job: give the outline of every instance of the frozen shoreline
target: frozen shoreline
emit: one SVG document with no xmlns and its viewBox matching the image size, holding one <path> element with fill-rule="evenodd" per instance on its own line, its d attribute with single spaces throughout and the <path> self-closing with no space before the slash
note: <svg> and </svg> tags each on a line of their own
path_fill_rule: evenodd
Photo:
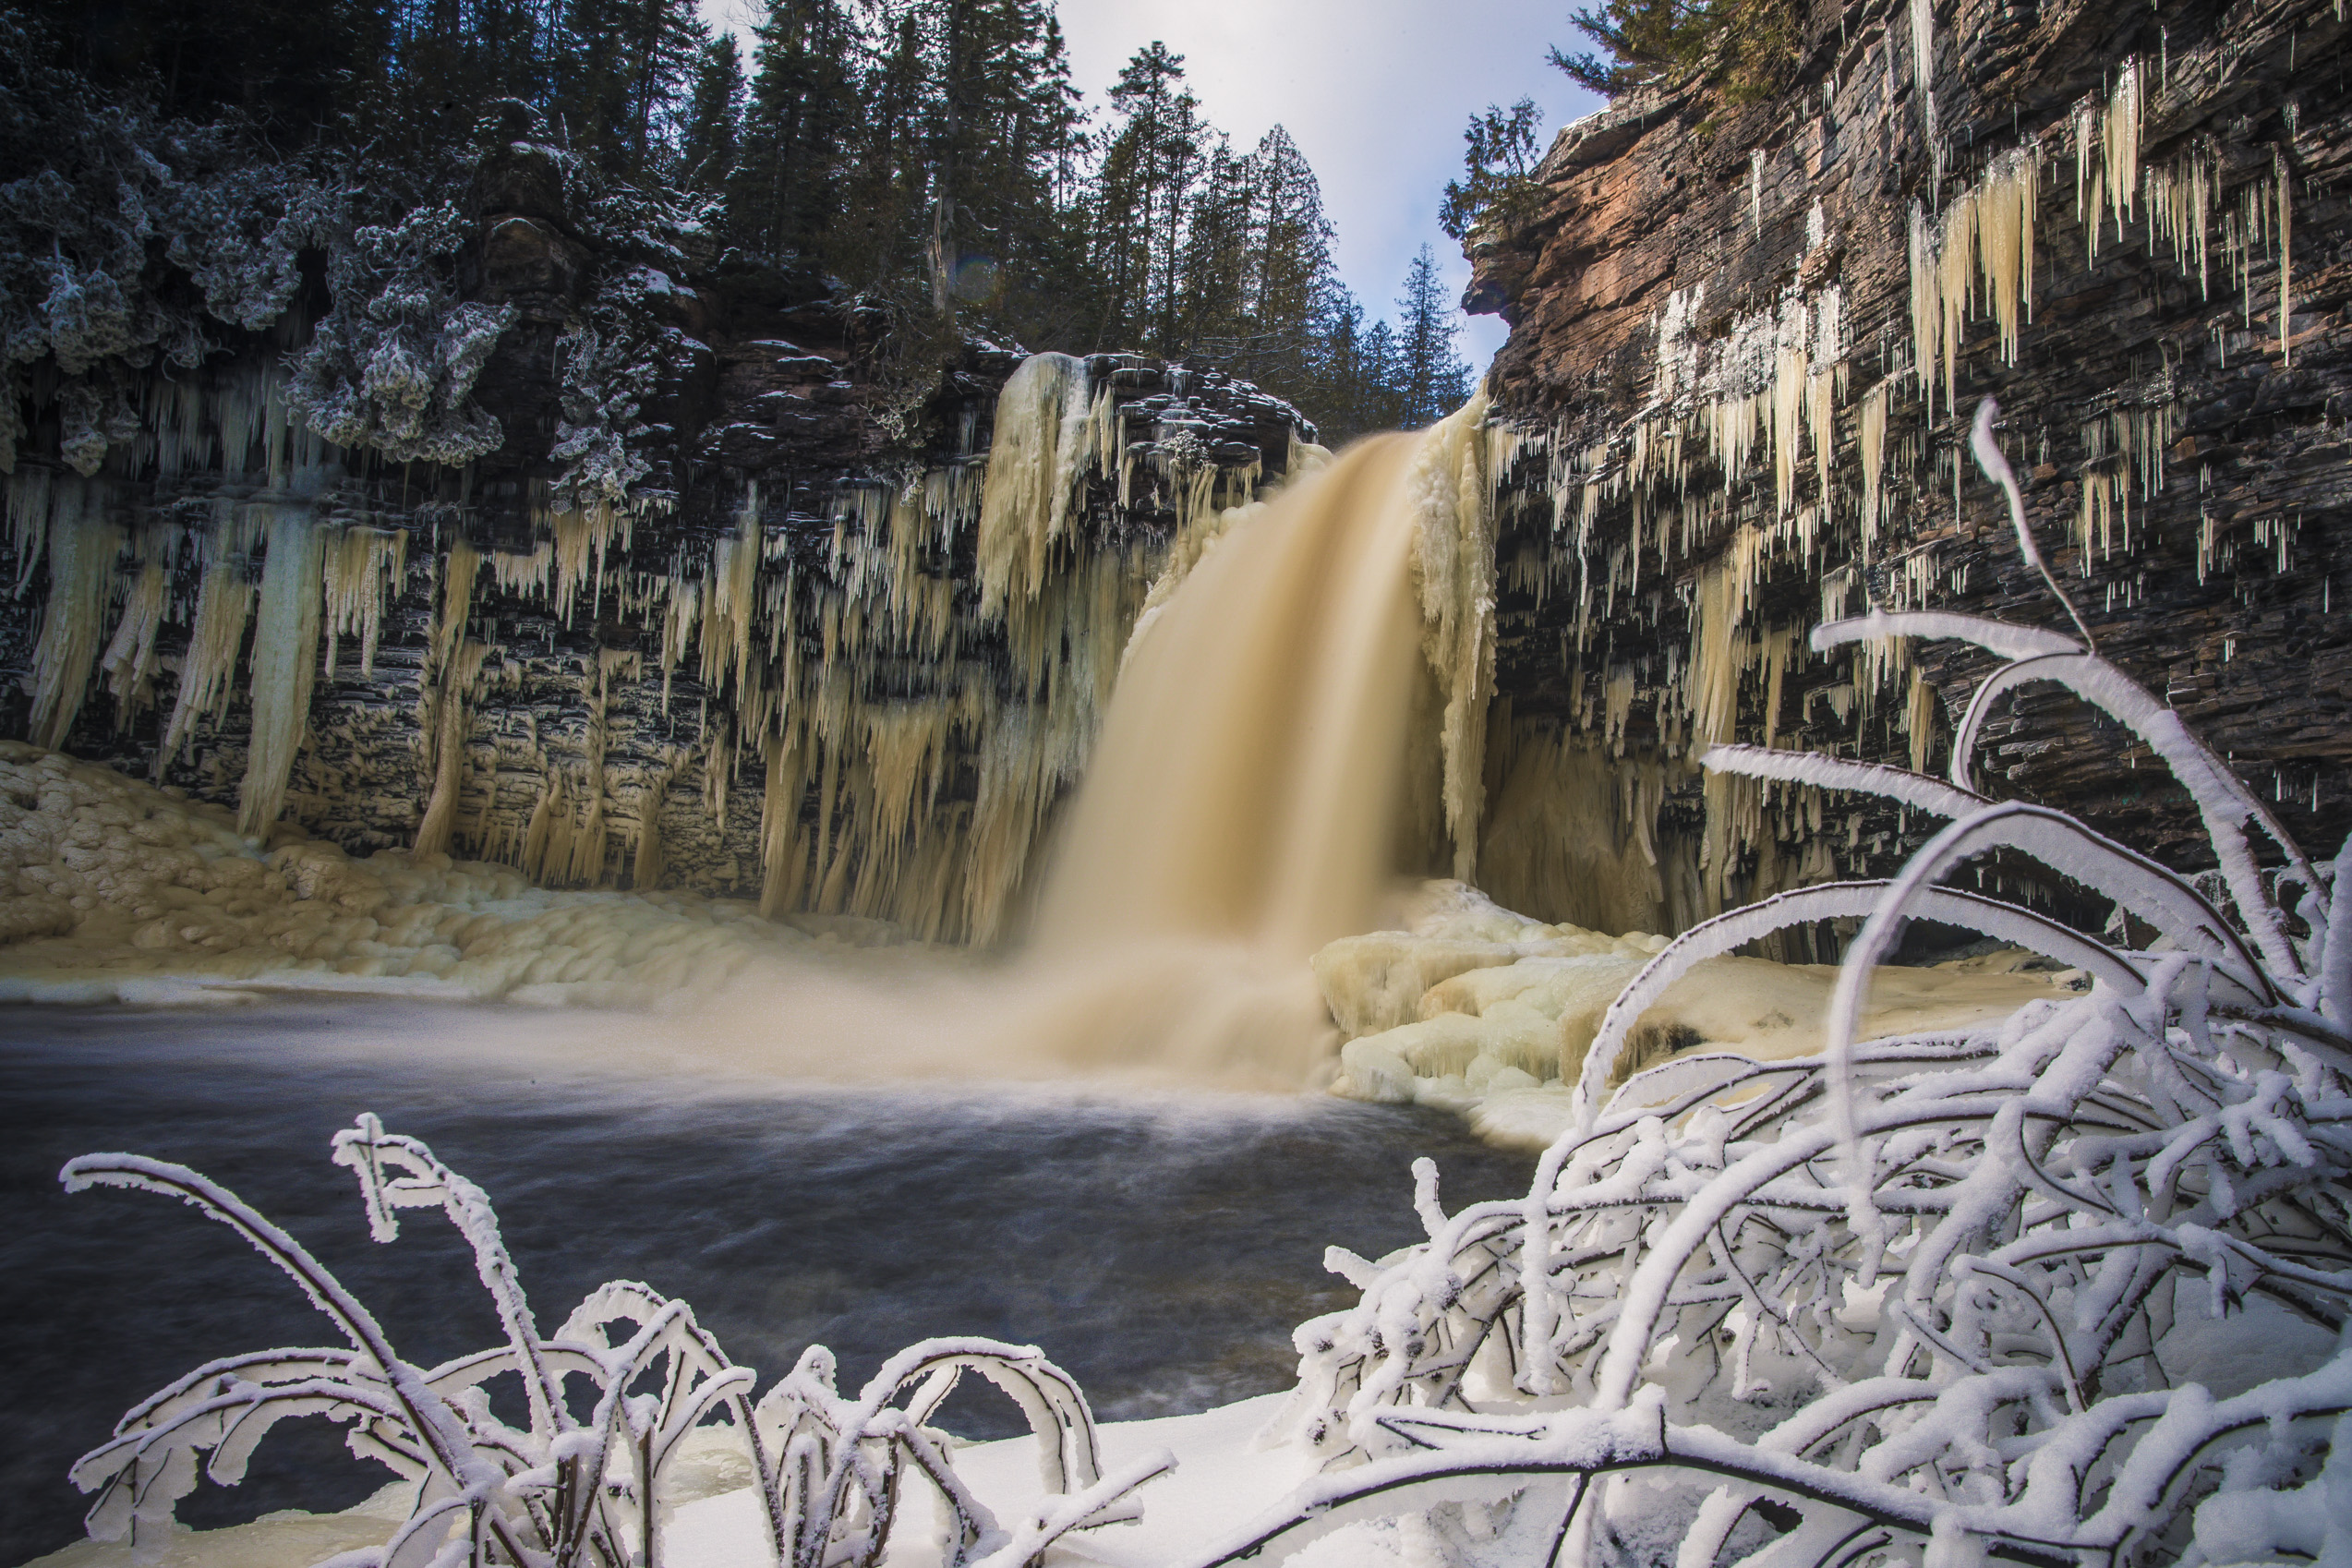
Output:
<svg viewBox="0 0 2352 1568">
<path fill-rule="evenodd" d="M 1318 1468 L 1317 1459 L 1294 1443 L 1259 1448 L 1259 1436 L 1279 1417 L 1290 1394 L 1266 1394 L 1193 1415 L 1102 1424 L 1097 1429 L 1106 1472 L 1162 1450 L 1174 1454 L 1177 1467 L 1142 1489 L 1143 1518 L 1067 1537 L 1045 1554 L 1046 1562 L 1096 1562 L 1110 1568 L 1140 1568 L 1185 1559 L 1267 1508 Z M 287 1511 L 245 1525 L 208 1531 L 176 1529 L 149 1568 L 308 1568 L 332 1554 L 377 1547 L 407 1514 L 404 1487 L 395 1484 L 354 1510 L 323 1514 Z M 773 1568 L 764 1518 L 740 1462 L 713 1445 L 683 1460 L 681 1499 L 664 1527 L 660 1560 L 673 1568 Z M 957 1473 L 1008 1527 L 1042 1501 L 1034 1435 L 958 1447 Z M 1402 1532 L 1393 1525 L 1357 1525 L 1312 1544 L 1287 1561 L 1303 1568 L 1336 1568 L 1401 1562 Z M 926 1568 L 938 1561 L 936 1495 L 916 1484 L 884 1561 L 888 1568 Z M 26 1564 L 24 1568 L 134 1568 L 131 1545 L 84 1540 Z"/>
</svg>

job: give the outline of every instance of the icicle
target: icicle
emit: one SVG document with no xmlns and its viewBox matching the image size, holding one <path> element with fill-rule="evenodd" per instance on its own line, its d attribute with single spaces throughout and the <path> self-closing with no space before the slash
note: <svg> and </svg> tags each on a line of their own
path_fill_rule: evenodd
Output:
<svg viewBox="0 0 2352 1568">
<path fill-rule="evenodd" d="M 121 547 L 121 532 L 105 517 L 102 489 L 88 480 L 64 479 L 53 501 L 48 525 L 49 589 L 29 684 L 32 697 L 28 733 L 35 744 L 53 750 L 61 747 L 82 706 L 103 637 L 105 610 L 115 564 Z"/>
<path fill-rule="evenodd" d="M 323 622 L 326 641 L 321 673 L 332 678 L 335 669 L 341 635 L 356 631 L 362 640 L 360 677 L 369 679 L 380 635 L 384 599 L 388 591 L 396 596 L 404 573 L 408 536 L 405 529 L 385 531 L 363 526 L 339 528 L 322 546 L 322 583 L 325 603 Z"/>
<path fill-rule="evenodd" d="M 157 540 L 150 538 L 139 575 L 129 594 L 114 636 L 100 657 L 100 668 L 105 671 L 115 706 L 117 729 L 127 729 L 133 715 L 151 700 L 151 684 L 155 668 L 155 641 L 167 606 L 169 579 Z"/>
<path fill-rule="evenodd" d="M 452 538 L 445 555 L 440 602 L 431 635 L 432 655 L 437 663 L 447 663 L 463 637 L 469 619 L 472 599 L 483 558 L 478 550 L 461 535 Z"/>
<path fill-rule="evenodd" d="M 1861 411 L 1858 444 L 1864 479 L 1861 525 L 1862 561 L 1865 573 L 1873 557 L 1883 501 L 1883 483 L 1889 382 L 1882 380 L 1865 394 Z"/>
<path fill-rule="evenodd" d="M 1848 371 L 1844 356 L 1841 288 L 1834 284 L 1821 291 L 1815 307 L 1815 332 L 1805 399 L 1818 491 L 1825 515 L 1832 495 L 1835 436 L 1834 416 L 1836 401 L 1844 392 Z"/>
<path fill-rule="evenodd" d="M 625 552 L 633 531 L 633 516 L 601 500 L 584 510 L 556 512 L 549 519 L 552 546 L 549 571 L 555 612 L 565 626 L 572 625 L 579 587 L 593 583 L 600 593 L 606 558 L 618 534 L 620 546 Z"/>
<path fill-rule="evenodd" d="M 196 719 L 211 708 L 216 725 L 225 712 L 235 669 L 255 597 L 246 558 L 253 540 L 252 509 L 217 501 L 213 526 L 204 543 L 205 560 L 188 645 L 184 654 L 175 704 L 155 763 L 156 777 L 160 779 L 192 735 Z"/>
<path fill-rule="evenodd" d="M 14 597 L 22 598 L 45 544 L 54 492 L 58 488 L 58 476 L 49 468 L 33 464 L 12 476 L 8 484 L 6 510 L 11 549 L 18 563 L 13 591 Z M 63 481 L 67 485 L 81 482 L 75 478 Z"/>
<path fill-rule="evenodd" d="M 448 852 L 464 780 L 472 715 L 470 700 L 476 688 L 489 649 L 481 641 L 467 638 L 443 660 L 428 731 L 434 742 L 433 787 L 416 836 L 413 848 L 420 855 Z M 453 574 L 448 589 L 449 598 L 462 605 L 462 592 Z M 461 608 L 455 619 L 462 628 L 464 615 Z"/>
<path fill-rule="evenodd" d="M 723 721 L 704 754 L 703 774 L 705 805 L 716 823 L 718 835 L 723 839 L 727 829 L 734 759 L 733 743 L 734 731 L 731 722 Z"/>
<path fill-rule="evenodd" d="M 1931 0 L 1910 0 L 1910 17 L 1912 46 L 1913 85 L 1921 104 L 1925 138 L 1933 149 L 1936 145 L 1938 131 L 1933 88 L 1934 62 L 1934 18 Z M 1939 176 L 1941 155 L 1938 148 L 1936 152 Z"/>
<path fill-rule="evenodd" d="M 1092 403 L 1084 362 L 1065 354 L 1039 354 L 1022 362 L 1000 392 L 980 517 L 977 573 L 983 614 L 997 614 L 1008 601 L 1032 598 L 1043 585 L 1051 546 L 1067 533 L 1083 464 L 1108 425 L 1123 429 L 1115 408 Z"/>
<path fill-rule="evenodd" d="M 2276 192 L 2277 245 L 2279 262 L 2278 289 L 2278 334 L 2282 367 L 2291 364 L 2291 231 L 2292 211 L 2289 169 L 2281 151 L 2274 148 L 2274 165 Z"/>
<path fill-rule="evenodd" d="M 1915 200 L 1911 207 L 1908 245 L 1912 346 L 1912 370 L 1920 382 L 1926 423 L 1933 424 L 1935 401 L 1935 367 L 1942 356 L 1943 313 L 1937 261 L 1937 242 L 1923 206 Z"/>
<path fill-rule="evenodd" d="M 2121 67 L 2102 121 L 2103 175 L 2107 201 L 2117 214 L 2118 241 L 2122 236 L 2122 222 L 2132 214 L 2139 180 L 2141 118 L 2141 95 L 2137 60 L 2128 58 Z"/>
<path fill-rule="evenodd" d="M 659 887 L 667 866 L 659 820 L 672 778 L 667 770 L 657 774 L 639 789 L 635 804 L 638 823 L 632 862 L 631 889 L 641 892 Z"/>
<path fill-rule="evenodd" d="M 1466 404 L 1427 432 L 1408 482 L 1422 501 L 1416 529 L 1415 566 L 1425 625 L 1424 649 L 1445 700 L 1441 737 L 1445 825 L 1453 848 L 1454 874 L 1466 882 L 1475 876 L 1479 814 L 1483 804 L 1483 745 L 1494 670 L 1493 488 L 1484 464 L 1486 444 L 1478 438 L 1489 407 L 1483 388 Z"/>
<path fill-rule="evenodd" d="M 308 506 L 287 503 L 270 507 L 267 548 L 252 660 L 252 730 L 247 768 L 240 793 L 239 831 L 249 838 L 262 838 L 282 814 L 291 774 L 307 726 L 320 632 L 323 540 Z"/>
</svg>

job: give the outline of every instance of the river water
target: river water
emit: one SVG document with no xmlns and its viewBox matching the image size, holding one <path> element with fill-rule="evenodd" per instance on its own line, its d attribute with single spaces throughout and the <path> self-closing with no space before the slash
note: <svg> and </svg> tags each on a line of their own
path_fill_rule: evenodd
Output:
<svg viewBox="0 0 2352 1568">
<path fill-rule="evenodd" d="M 210 1357 L 277 1345 L 325 1345 L 332 1334 L 288 1280 L 220 1225 L 157 1195 L 105 1190 L 65 1197 L 54 1176 L 74 1153 L 117 1149 L 182 1162 L 221 1181 L 300 1238 L 374 1309 L 406 1358 L 428 1363 L 496 1342 L 498 1329 L 465 1250 L 436 1211 L 412 1212 L 394 1245 L 370 1244 L 351 1175 L 327 1163 L 331 1135 L 364 1109 L 430 1145 L 492 1196 L 543 1329 L 606 1278 L 635 1278 L 690 1301 L 732 1357 L 773 1380 L 813 1341 L 832 1346 L 852 1388 L 891 1351 L 929 1334 L 979 1333 L 1038 1345 L 1079 1379 L 1104 1419 L 1184 1413 L 1289 1385 L 1292 1327 L 1353 1298 L 1320 1261 L 1332 1243 L 1370 1257 L 1418 1238 L 1408 1166 L 1417 1153 L 1439 1160 L 1447 1206 L 1525 1191 L 1532 1161 L 1478 1144 L 1450 1117 L 1320 1098 L 1005 1085 L 829 1086 L 665 1072 L 655 1049 L 632 1070 L 573 1061 L 561 1014 L 291 1002 L 217 1013 L 13 1010 L 0 1020 L 0 1563 L 13 1564 L 74 1539 L 83 1504 L 64 1472 L 132 1403 Z M 276 1429 L 235 1491 L 206 1487 L 181 1506 L 187 1522 L 218 1525 L 284 1506 L 348 1506 L 387 1477 L 340 1453 L 339 1429 L 298 1421 Z M 972 1437 L 1010 1432 L 1011 1409 L 976 1400 L 945 1420 Z"/>
</svg>

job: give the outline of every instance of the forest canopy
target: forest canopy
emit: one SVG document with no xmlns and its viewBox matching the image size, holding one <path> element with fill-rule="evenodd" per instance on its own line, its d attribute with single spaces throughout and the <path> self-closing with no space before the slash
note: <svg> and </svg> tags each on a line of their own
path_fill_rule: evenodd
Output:
<svg viewBox="0 0 2352 1568">
<path fill-rule="evenodd" d="M 1051 0 L 771 0 L 746 46 L 702 22 L 693 0 L 223 0 L 198 8 L 169 0 L 26 0 L 0 145 L 0 194 L 30 192 L 54 171 L 58 145 L 105 121 L 118 151 L 201 144 L 211 163 L 296 173 L 308 196 L 263 214 L 276 229 L 319 227 L 322 202 L 357 224 L 396 229 L 416 212 L 462 197 L 467 156 L 488 136 L 543 136 L 609 190 L 643 199 L 694 239 L 685 251 L 698 268 L 763 270 L 881 309 L 911 343 L 937 342 L 942 325 L 1043 350 L 1135 350 L 1246 377 L 1300 405 L 1329 440 L 1437 418 L 1467 394 L 1452 312 L 1427 251 L 1410 268 L 1393 320 L 1376 319 L 1339 279 L 1315 171 L 1280 125 L 1246 148 L 1209 123 L 1186 80 L 1184 58 L 1155 41 L 1139 49 L 1097 101 L 1080 90 Z M 39 301 L 1 301 L 14 316 Z"/>
</svg>

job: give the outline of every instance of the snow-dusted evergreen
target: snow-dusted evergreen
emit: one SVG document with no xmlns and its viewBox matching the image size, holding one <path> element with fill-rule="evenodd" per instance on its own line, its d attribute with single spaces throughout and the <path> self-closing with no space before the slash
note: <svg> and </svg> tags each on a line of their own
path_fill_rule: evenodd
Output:
<svg viewBox="0 0 2352 1568">
<path fill-rule="evenodd" d="M 374 1316 L 296 1241 L 217 1184 L 183 1166 L 120 1152 L 78 1157 L 61 1173 L 68 1191 L 107 1185 L 175 1196 L 237 1232 L 302 1287 L 345 1343 L 338 1347 L 271 1349 L 208 1362 L 129 1410 L 111 1440 L 75 1464 L 73 1481 L 98 1495 L 88 1524 L 98 1539 L 159 1538 L 199 1474 L 235 1485 L 258 1443 L 279 1420 L 310 1415 L 350 1425 L 349 1448 L 416 1486 L 410 1513 L 379 1551 L 337 1558 L 341 1568 L 657 1563 L 668 1465 L 697 1429 L 718 1429 L 746 1457 L 778 1562 L 805 1568 L 877 1562 L 907 1480 L 918 1475 L 939 1490 L 953 1526 L 943 1560 L 954 1567 L 1017 1568 L 1062 1534 L 1133 1516 L 1125 1494 L 1168 1466 L 1164 1457 L 1101 1475 L 1092 1417 L 1076 1383 L 1035 1349 L 983 1339 L 926 1340 L 894 1356 L 853 1399 L 837 1393 L 830 1352 L 812 1345 L 790 1374 L 754 1400 L 754 1372 L 733 1365 L 687 1306 L 636 1282 L 611 1282 L 588 1296 L 552 1336 L 541 1336 L 488 1197 L 415 1139 L 387 1133 L 372 1115 L 335 1137 L 333 1161 L 356 1172 L 374 1239 L 395 1240 L 400 1209 L 438 1206 L 468 1243 L 505 1333 L 505 1344 L 428 1369 L 402 1360 Z M 948 1439 L 925 1424 L 967 1369 L 979 1372 L 1015 1401 L 1039 1436 L 1048 1506 L 1007 1528 L 955 1477 Z M 485 1385 L 508 1375 L 520 1381 L 529 1420 L 513 1427 L 492 1412 Z M 566 1383 L 575 1378 L 594 1390 L 585 1412 Z"/>
<path fill-rule="evenodd" d="M 514 139 L 560 180 L 567 208 L 606 258 L 585 327 L 566 339 L 563 419 L 553 447 L 562 497 L 621 503 L 648 466 L 631 448 L 649 433 L 635 416 L 677 334 L 653 321 L 641 304 L 686 270 L 681 244 L 707 223 L 706 201 L 620 180 L 558 145 L 526 105 L 498 104 L 452 166 L 420 172 L 384 165 L 367 152 L 318 149 L 288 157 L 231 122 L 198 127 L 98 98 L 79 77 L 42 66 L 21 25 L 0 18 L 0 88 L 19 100 L 18 137 L 46 158 L 39 172 L 0 186 L 0 472 L 12 471 L 21 439 L 22 366 L 39 368 L 29 390 L 61 411 L 62 455 L 78 474 L 96 475 L 113 445 L 138 438 L 156 368 L 184 380 L 245 335 L 274 332 L 285 348 L 283 402 L 312 435 L 352 451 L 459 467 L 502 446 L 501 425 L 473 399 L 476 380 L 516 312 L 461 298 L 456 262 L 475 227 L 447 192 L 463 189 L 483 153 Z M 296 320 L 305 251 L 322 258 L 329 304 L 317 321 Z M 159 254 L 195 285 L 187 291 L 153 263 Z"/>
</svg>

